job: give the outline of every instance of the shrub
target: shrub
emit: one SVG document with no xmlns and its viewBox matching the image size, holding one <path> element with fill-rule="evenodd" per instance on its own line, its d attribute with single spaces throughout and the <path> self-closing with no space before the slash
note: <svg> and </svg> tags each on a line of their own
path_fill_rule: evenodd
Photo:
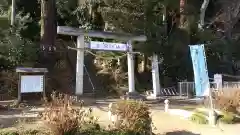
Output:
<svg viewBox="0 0 240 135">
<path fill-rule="evenodd" d="M 16 132 L 18 131 L 14 131 L 2 132 L 1 130 L 0 135 L 20 135 Z"/>
<path fill-rule="evenodd" d="M 0 131 L 0 135 L 49 135 L 49 133 L 36 130 L 19 130 L 15 131 Z"/>
<path fill-rule="evenodd" d="M 81 130 L 80 135 L 134 135 L 134 133 L 132 132 L 126 132 L 118 130 L 98 130 L 94 129 L 96 130 L 88 129 L 83 131 L 82 132 Z"/>
<path fill-rule="evenodd" d="M 18 93 L 17 88 L 18 90 L 18 83 L 17 85 L 18 79 L 18 74 L 15 72 L 7 71 L 5 71 L 0 72 L 0 100 L 10 100 L 15 99 L 16 96 L 17 98 Z"/>
<path fill-rule="evenodd" d="M 132 100 L 119 100 L 113 107 L 113 108 L 112 112 L 118 116 L 118 119 L 116 123 L 115 124 L 115 128 L 121 131 L 122 132 L 127 133 L 144 134 L 142 135 L 150 134 L 151 130 L 151 126 L 152 122 L 150 115 L 149 108 L 144 102 Z"/>
<path fill-rule="evenodd" d="M 43 113 L 39 115 L 46 121 L 46 122 L 49 126 L 51 131 L 54 135 L 72 135 L 77 133 L 79 129 L 80 128 L 87 124 L 94 124 L 96 120 L 96 118 L 90 115 L 91 113 L 91 109 L 89 110 L 85 110 L 82 108 L 83 102 L 81 102 L 81 104 L 79 108 L 75 108 L 72 106 L 73 102 L 71 98 L 67 95 L 53 93 L 51 96 L 52 100 L 46 107 Z"/>
<path fill-rule="evenodd" d="M 199 124 L 207 124 L 208 122 L 207 116 L 203 113 L 201 112 L 195 111 L 190 118 L 190 120 Z"/>
<path fill-rule="evenodd" d="M 238 109 L 240 106 L 240 90 L 238 89 L 224 89 L 224 90 L 216 92 L 213 94 L 214 98 L 214 101 L 213 101 L 216 108 L 222 111 L 226 112 L 239 113 L 238 110 Z"/>
<path fill-rule="evenodd" d="M 236 117 L 233 113 L 226 112 L 222 114 L 217 116 L 217 122 L 221 122 L 225 124 L 232 124 L 237 123 L 238 119 Z M 199 124 L 207 124 L 208 122 L 208 115 L 210 114 L 206 114 L 202 112 L 196 111 L 195 111 L 191 117 L 190 116 L 191 121 L 195 122 Z"/>
<path fill-rule="evenodd" d="M 231 113 L 224 113 L 222 117 L 221 117 L 219 121 L 226 124 L 234 124 L 235 115 Z"/>
<path fill-rule="evenodd" d="M 240 118 L 234 114 L 233 113 L 226 112 L 222 114 L 224 115 L 220 118 L 220 122 L 227 124 L 232 124 L 239 123 L 240 122 Z"/>
</svg>

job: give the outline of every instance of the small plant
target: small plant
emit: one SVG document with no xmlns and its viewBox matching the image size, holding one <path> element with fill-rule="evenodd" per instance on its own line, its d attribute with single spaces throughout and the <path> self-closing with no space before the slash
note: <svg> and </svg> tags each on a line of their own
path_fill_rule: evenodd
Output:
<svg viewBox="0 0 240 135">
<path fill-rule="evenodd" d="M 233 124 L 240 123 L 240 119 L 239 116 L 236 115 L 232 113 L 227 112 L 223 113 L 223 114 L 219 121 L 226 124 Z"/>
<path fill-rule="evenodd" d="M 119 100 L 113 107 L 113 108 L 112 112 L 115 114 L 119 117 L 116 123 L 115 124 L 115 128 L 120 131 L 126 133 L 132 133 L 147 135 L 151 133 L 151 127 L 152 121 L 150 115 L 149 108 L 144 102 L 132 100 Z"/>
<path fill-rule="evenodd" d="M 19 130 L 15 131 L 0 131 L 0 135 L 51 135 L 49 133 L 36 130 Z"/>
<path fill-rule="evenodd" d="M 235 115 L 231 113 L 224 113 L 222 117 L 221 117 L 219 121 L 226 124 L 234 124 Z"/>
<path fill-rule="evenodd" d="M 190 118 L 190 120 L 196 123 L 201 124 L 207 124 L 208 122 L 207 116 L 203 113 L 201 112 L 195 111 Z"/>
<path fill-rule="evenodd" d="M 18 135 L 20 134 L 16 132 L 18 131 L 11 131 L 5 132 L 1 131 L 0 134 L 1 135 Z"/>
<path fill-rule="evenodd" d="M 71 96 L 61 94 L 57 94 L 54 92 L 51 96 L 52 100 L 46 107 L 43 113 L 41 114 L 40 115 L 42 119 L 46 121 L 46 122 L 49 126 L 51 131 L 54 135 L 73 135 L 77 133 L 80 128 L 87 124 L 94 124 L 96 120 L 96 118 L 92 116 L 90 116 L 91 112 L 91 109 L 87 111 L 83 109 L 83 101 L 79 108 L 75 108 L 71 105 L 73 104 L 72 98 L 69 97 Z"/>
</svg>

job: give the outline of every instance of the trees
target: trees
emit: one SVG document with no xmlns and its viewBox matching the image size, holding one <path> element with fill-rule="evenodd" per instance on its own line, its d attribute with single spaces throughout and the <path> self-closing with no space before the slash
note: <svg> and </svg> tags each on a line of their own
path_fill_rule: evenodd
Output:
<svg viewBox="0 0 240 135">
<path fill-rule="evenodd" d="M 12 70 L 13 69 L 17 66 L 24 66 L 22 65 L 30 66 L 36 59 L 36 51 L 37 53 L 36 43 L 33 42 L 29 40 L 22 37 L 21 32 L 25 30 L 28 26 L 27 25 L 28 22 L 31 22 L 31 19 L 29 15 L 25 15 L 21 13 L 21 12 L 17 14 L 16 19 L 15 26 L 13 27 L 10 27 L 9 7 L 10 7 L 11 3 L 7 3 L 6 1 L 1 1 L 0 6 L 1 13 L 0 18 L 0 30 L 1 28 L 0 35 L 0 71 L 6 70 L 8 69 Z"/>
<path fill-rule="evenodd" d="M 141 55 L 136 54 L 135 67 L 139 67 L 139 63 L 142 62 L 146 72 L 148 59 L 153 53 L 157 53 L 161 59 L 161 73 L 162 79 L 167 76 L 171 78 L 175 82 L 188 78 L 192 80 L 191 62 L 188 50 L 188 45 L 202 43 L 209 45 L 206 48 L 209 64 L 210 73 L 223 72 L 229 70 L 229 74 L 239 70 L 232 68 L 235 63 L 238 63 L 239 56 L 237 51 L 238 49 L 239 38 L 238 23 L 240 15 L 240 3 L 236 0 L 230 1 L 222 0 L 202 1 L 176 0 L 85 0 L 41 0 L 40 3 L 36 0 L 25 0 L 17 1 L 17 12 L 20 13 L 17 17 L 17 28 L 16 30 L 18 37 L 9 31 L 10 4 L 8 0 L 0 0 L 0 34 L 2 41 L 1 45 L 6 47 L 0 50 L 3 59 L 9 62 L 8 49 L 10 42 L 5 41 L 15 40 L 13 43 L 17 45 L 22 44 L 32 44 L 28 46 L 34 46 L 39 43 L 38 47 L 41 46 L 42 51 L 41 62 L 50 69 L 54 64 L 56 60 L 54 49 L 59 44 L 55 44 L 56 38 L 56 25 L 68 25 L 76 27 L 80 26 L 87 29 L 102 30 L 107 30 L 111 31 L 144 34 L 148 37 L 147 43 L 134 43 L 134 50 L 142 53 Z M 122 54 L 112 52 L 106 53 L 107 52 L 96 54 L 106 57 L 118 56 Z M 60 37 L 67 42 L 72 42 L 70 37 Z M 217 65 L 224 62 L 225 67 L 221 70 Z M 34 47 L 35 50 L 30 50 L 37 53 L 39 50 Z M 22 16 L 28 16 L 24 21 Z M 16 53 L 15 59 L 20 58 Z M 16 62 L 17 66 L 23 62 Z M 15 50 L 22 50 L 16 47 Z M 127 64 L 121 64 L 122 67 Z M 27 49 L 26 46 L 21 48 Z M 165 16 L 165 21 L 162 20 Z M 91 39 L 94 40 L 101 40 L 99 39 Z"/>
</svg>

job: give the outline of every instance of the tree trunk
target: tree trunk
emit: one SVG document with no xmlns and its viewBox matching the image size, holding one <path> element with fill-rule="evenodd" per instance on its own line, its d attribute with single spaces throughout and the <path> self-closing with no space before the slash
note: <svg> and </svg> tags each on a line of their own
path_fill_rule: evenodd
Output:
<svg viewBox="0 0 240 135">
<path fill-rule="evenodd" d="M 224 52 L 225 52 L 223 56 L 225 63 L 227 63 L 226 66 L 227 64 L 227 69 L 228 69 L 230 74 L 233 74 L 234 72 L 232 66 L 232 55 L 231 50 L 229 46 L 231 44 L 232 36 L 232 27 L 231 23 L 232 19 L 231 11 L 231 7 L 227 7 L 225 10 L 225 11 L 227 15 L 226 19 L 227 21 L 228 22 L 224 24 L 225 34 L 224 32 L 225 38 L 226 42 L 227 40 L 227 45 L 225 45 L 224 49 L 225 47 Z"/>
<path fill-rule="evenodd" d="M 179 27 L 182 27 L 180 28 L 184 27 L 184 24 L 186 20 L 186 16 L 184 15 L 184 11 L 186 0 L 180 0 L 180 18 Z"/>
<path fill-rule="evenodd" d="M 202 4 L 200 11 L 201 12 L 200 15 L 200 19 L 198 28 L 202 29 L 205 24 L 205 16 L 206 10 L 208 6 L 210 0 L 204 0 L 204 2 Z"/>
<path fill-rule="evenodd" d="M 134 69 L 135 77 L 138 78 L 139 78 L 139 74 L 138 69 L 139 65 L 138 67 L 139 55 L 137 54 L 135 54 L 134 59 Z"/>
<path fill-rule="evenodd" d="M 143 55 L 142 66 L 142 72 L 146 72 L 147 70 L 147 65 L 148 57 L 145 55 Z"/>
<path fill-rule="evenodd" d="M 51 77 L 51 81 L 56 81 L 57 83 L 56 87 L 52 85 L 54 84 L 49 84 L 52 86 L 46 86 L 49 88 L 54 89 L 52 88 L 57 89 L 61 84 L 58 83 L 58 81 L 54 80 L 52 80 L 54 68 L 56 61 L 54 53 L 55 49 L 56 31 L 56 18 L 55 20 L 56 15 L 55 0 L 41 0 L 41 33 L 40 46 L 39 63 L 38 67 L 46 68 L 48 69 L 48 73 L 47 75 L 50 79 Z M 48 93 L 48 88 L 47 91 Z"/>
<path fill-rule="evenodd" d="M 51 72 L 55 64 L 54 52 L 56 48 L 55 46 L 56 34 L 56 6 L 55 8 L 56 1 L 54 0 L 41 0 L 41 36 L 40 49 L 41 47 L 40 62 L 41 66 L 45 67 L 46 68 Z"/>
<path fill-rule="evenodd" d="M 16 0 L 12 0 L 12 5 L 11 9 L 12 7 L 11 12 L 11 26 L 14 26 L 15 22 L 16 14 Z"/>
</svg>

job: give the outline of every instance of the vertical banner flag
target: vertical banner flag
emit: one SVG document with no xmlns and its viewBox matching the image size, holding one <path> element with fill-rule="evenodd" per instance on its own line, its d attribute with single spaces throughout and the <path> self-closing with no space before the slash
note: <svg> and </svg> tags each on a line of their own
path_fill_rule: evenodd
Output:
<svg viewBox="0 0 240 135">
<path fill-rule="evenodd" d="M 199 97 L 204 96 L 208 96 L 209 94 L 210 86 L 208 74 L 206 59 L 204 45 L 190 45 L 190 51 L 192 60 L 194 75 L 195 84 L 195 88 L 196 96 Z"/>
</svg>

